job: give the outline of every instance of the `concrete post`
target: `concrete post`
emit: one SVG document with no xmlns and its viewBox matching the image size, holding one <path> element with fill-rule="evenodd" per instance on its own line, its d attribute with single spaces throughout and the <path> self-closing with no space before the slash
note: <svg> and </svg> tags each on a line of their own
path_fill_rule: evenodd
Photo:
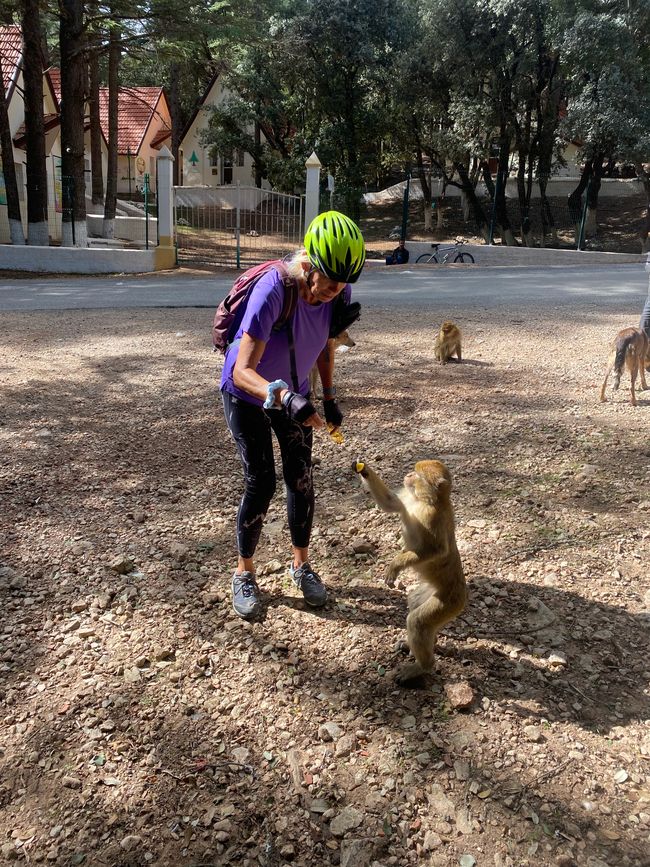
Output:
<svg viewBox="0 0 650 867">
<path fill-rule="evenodd" d="M 313 219 L 319 214 L 320 206 L 319 198 L 320 196 L 320 177 L 321 163 L 314 151 L 307 160 L 305 164 L 307 170 L 306 175 L 306 184 L 304 225 L 305 231 Z"/>
<path fill-rule="evenodd" d="M 156 270 L 171 268 L 176 265 L 176 253 L 174 243 L 173 186 L 173 165 L 174 159 L 169 149 L 163 145 L 157 159 L 158 227 L 159 244 L 156 249 L 155 266 Z"/>
</svg>

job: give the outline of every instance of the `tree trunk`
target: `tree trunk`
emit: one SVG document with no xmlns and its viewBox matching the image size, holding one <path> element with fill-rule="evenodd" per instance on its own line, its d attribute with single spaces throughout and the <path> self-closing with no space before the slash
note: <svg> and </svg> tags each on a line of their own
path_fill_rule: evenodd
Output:
<svg viewBox="0 0 650 867">
<path fill-rule="evenodd" d="M 7 205 L 7 211 L 11 243 L 17 245 L 25 245 L 25 240 L 20 209 L 20 201 L 14 162 L 12 141 L 5 95 L 6 91 L 2 65 L 2 59 L 0 56 L 0 150 L 2 157 L 2 169 L 4 177 Z"/>
<path fill-rule="evenodd" d="M 180 65 L 176 62 L 171 62 L 169 72 L 170 89 L 169 94 L 169 100 L 171 123 L 171 153 L 174 158 L 173 167 L 173 185 L 179 185 L 180 181 L 179 148 L 183 128 L 179 86 L 180 72 Z"/>
<path fill-rule="evenodd" d="M 104 198 L 104 191 L 102 161 L 102 134 L 100 120 L 99 90 L 100 86 L 99 63 L 100 42 L 99 38 L 95 38 L 89 52 L 89 107 L 90 129 L 91 168 L 92 190 L 92 204 L 97 205 L 103 204 Z"/>
<path fill-rule="evenodd" d="M 575 242 L 578 243 L 582 213 L 582 195 L 588 185 L 592 172 L 593 167 L 591 159 L 584 164 L 580 180 L 577 186 L 568 197 L 568 205 L 570 216 L 575 228 Z"/>
<path fill-rule="evenodd" d="M 557 246 L 557 231 L 549 201 L 546 192 L 548 181 L 548 175 L 540 175 L 538 181 L 540 193 L 540 206 L 542 229 L 542 233 L 540 243 L 540 247 L 545 247 L 550 233 L 550 238 L 551 246 Z"/>
<path fill-rule="evenodd" d="M 459 162 L 454 162 L 454 168 L 459 175 L 461 192 L 465 197 L 468 205 L 474 215 L 477 231 L 484 239 L 487 242 L 489 238 L 489 225 L 483 208 L 476 195 L 474 187 L 470 179 L 466 166 Z"/>
<path fill-rule="evenodd" d="M 501 179 L 501 183 L 497 185 L 495 196 L 495 208 L 496 222 L 502 238 L 502 243 L 508 246 L 518 246 L 513 233 L 507 211 L 506 196 L 506 189 L 508 176 L 509 156 L 510 158 L 509 142 L 503 128 L 500 139 L 499 165 L 498 170 Z"/>
<path fill-rule="evenodd" d="M 22 27 L 24 46 L 23 78 L 24 82 L 24 104 L 26 139 L 26 170 L 28 241 L 29 245 L 49 246 L 47 198 L 47 179 L 43 109 L 43 69 L 42 38 L 38 0 L 24 0 L 23 8 Z"/>
<path fill-rule="evenodd" d="M 641 252 L 645 254 L 650 252 L 650 173 L 645 170 L 642 165 L 638 164 L 636 168 L 638 178 L 642 181 L 646 198 L 646 207 L 645 214 L 641 229 L 639 233 L 639 238 L 641 245 Z"/>
<path fill-rule="evenodd" d="M 62 246 L 87 247 L 85 195 L 84 133 L 85 78 L 85 39 L 83 25 L 83 0 L 59 0 L 60 18 L 59 34 L 61 65 L 61 121 L 62 177 L 64 196 L 64 207 L 62 217 Z"/>
<path fill-rule="evenodd" d="M 443 177 L 441 194 L 438 198 L 437 202 L 436 215 L 437 219 L 436 228 L 437 231 L 442 232 L 444 225 L 444 219 L 446 200 L 446 192 L 447 182 L 446 178 Z"/>
<path fill-rule="evenodd" d="M 603 155 L 599 154 L 594 158 L 592 177 L 587 192 L 587 210 L 585 224 L 585 238 L 595 238 L 597 233 L 597 212 L 599 191 L 601 186 L 601 180 L 603 176 Z"/>
<path fill-rule="evenodd" d="M 418 174 L 423 196 L 423 204 L 424 232 L 432 232 L 432 207 L 431 209 L 432 199 L 431 186 L 425 172 L 421 149 L 418 142 L 416 148 L 416 160 L 418 168 Z"/>
<path fill-rule="evenodd" d="M 108 61 L 108 113 L 109 121 L 107 179 L 103 226 L 103 238 L 114 239 L 117 192 L 118 157 L 118 109 L 119 87 L 120 35 L 116 26 L 110 30 Z"/>
</svg>

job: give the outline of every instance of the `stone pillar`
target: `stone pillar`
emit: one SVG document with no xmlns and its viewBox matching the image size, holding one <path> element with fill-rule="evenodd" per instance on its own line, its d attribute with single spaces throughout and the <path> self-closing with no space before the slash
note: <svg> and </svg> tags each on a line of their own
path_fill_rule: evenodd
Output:
<svg viewBox="0 0 650 867">
<path fill-rule="evenodd" d="M 304 225 L 305 231 L 313 219 L 319 214 L 320 204 L 319 200 L 320 194 L 320 176 L 321 164 L 315 152 L 314 151 L 305 163 L 306 169 L 306 184 Z"/>
<path fill-rule="evenodd" d="M 158 228 L 159 243 L 155 253 L 155 269 L 160 270 L 175 267 L 176 263 L 176 253 L 174 241 L 173 176 L 173 165 L 174 159 L 169 149 L 163 145 L 157 159 Z"/>
</svg>

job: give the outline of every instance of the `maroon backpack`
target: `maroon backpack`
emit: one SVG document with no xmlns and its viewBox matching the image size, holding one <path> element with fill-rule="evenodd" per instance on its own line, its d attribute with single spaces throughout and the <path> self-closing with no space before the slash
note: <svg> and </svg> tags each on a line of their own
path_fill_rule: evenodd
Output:
<svg viewBox="0 0 650 867">
<path fill-rule="evenodd" d="M 284 300 L 282 312 L 273 327 L 273 331 L 280 331 L 288 323 L 296 308 L 298 297 L 298 289 L 296 280 L 289 276 L 286 262 L 279 260 L 269 260 L 246 271 L 238 277 L 228 294 L 220 303 L 215 314 L 212 330 L 214 350 L 225 354 L 227 348 L 234 338 L 241 323 L 250 293 L 260 278 L 273 269 L 277 270 L 283 279 L 284 287 Z"/>
</svg>

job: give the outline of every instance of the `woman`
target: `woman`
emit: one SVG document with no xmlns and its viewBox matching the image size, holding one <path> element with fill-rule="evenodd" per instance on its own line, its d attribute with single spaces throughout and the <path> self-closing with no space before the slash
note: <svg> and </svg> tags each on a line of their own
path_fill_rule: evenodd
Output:
<svg viewBox="0 0 650 867">
<path fill-rule="evenodd" d="M 314 499 L 311 452 L 314 428 L 322 428 L 324 422 L 309 399 L 309 371 L 317 362 L 323 387 L 325 421 L 338 428 L 343 420 L 335 400 L 333 381 L 334 354 L 327 350 L 334 300 L 342 293 L 349 302 L 350 284 L 359 279 L 365 260 L 365 245 L 357 225 L 340 212 L 329 211 L 313 219 L 304 237 L 305 249 L 298 252 L 289 263 L 289 274 L 298 282 L 298 304 L 285 330 L 272 330 L 282 311 L 285 287 L 280 273 L 273 268 L 256 283 L 248 299 L 239 330 L 227 351 L 222 375 L 221 388 L 226 422 L 238 449 L 244 472 L 245 488 L 237 516 L 238 564 L 232 579 L 233 608 L 240 617 L 252 617 L 259 611 L 260 599 L 253 559 L 268 506 L 275 491 L 276 481 L 271 431 L 279 442 L 287 495 L 287 509 L 293 552 L 290 574 L 309 605 L 320 608 L 327 602 L 327 591 L 309 562 L 308 550 L 314 511 Z"/>
</svg>

